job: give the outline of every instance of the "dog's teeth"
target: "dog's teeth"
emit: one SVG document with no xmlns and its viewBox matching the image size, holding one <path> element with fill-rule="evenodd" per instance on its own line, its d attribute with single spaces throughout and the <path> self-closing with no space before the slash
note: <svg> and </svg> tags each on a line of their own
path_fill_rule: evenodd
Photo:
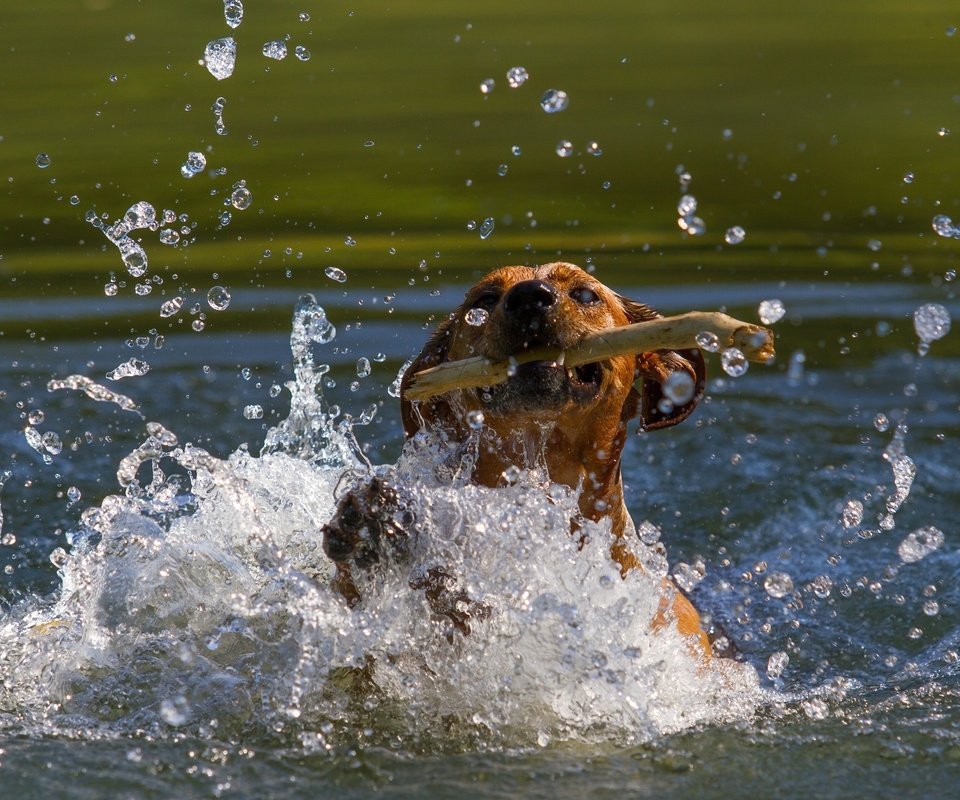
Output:
<svg viewBox="0 0 960 800">
<path fill-rule="evenodd" d="M 562 351 L 560 355 L 556 360 L 556 362 L 555 362 L 557 366 L 564 366 L 565 360 L 565 351 Z"/>
</svg>

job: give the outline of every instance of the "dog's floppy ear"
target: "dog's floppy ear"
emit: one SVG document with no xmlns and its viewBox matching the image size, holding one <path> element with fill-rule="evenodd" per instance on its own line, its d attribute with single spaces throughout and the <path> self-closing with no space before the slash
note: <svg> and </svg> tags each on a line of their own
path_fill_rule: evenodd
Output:
<svg viewBox="0 0 960 800">
<path fill-rule="evenodd" d="M 666 350 L 638 354 L 636 365 L 636 379 L 633 391 L 639 394 L 641 432 L 673 426 L 686 419 L 694 410 L 704 393 L 706 370 L 703 355 L 698 348 L 672 351 Z M 676 404 L 665 396 L 663 385 L 671 375 L 676 373 L 685 373 L 692 381 L 692 390 L 689 394 L 689 400 Z M 618 295 L 619 300 L 631 323 L 649 321 L 663 316 L 658 312 L 643 304 Z"/>
<path fill-rule="evenodd" d="M 402 375 L 400 387 L 401 414 L 405 435 L 410 437 L 417 433 L 424 424 L 432 426 L 436 424 L 449 427 L 453 419 L 453 414 L 448 404 L 439 395 L 417 403 L 406 398 L 406 391 L 419 371 L 433 367 L 445 361 L 453 336 L 453 328 L 452 319 L 448 319 L 438 326 L 420 353 Z"/>
</svg>

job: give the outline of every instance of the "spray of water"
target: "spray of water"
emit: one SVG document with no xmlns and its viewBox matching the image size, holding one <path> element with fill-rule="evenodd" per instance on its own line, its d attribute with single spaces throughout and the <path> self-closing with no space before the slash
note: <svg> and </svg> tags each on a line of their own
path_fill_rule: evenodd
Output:
<svg viewBox="0 0 960 800">
<path fill-rule="evenodd" d="M 259 457 L 241 448 L 224 461 L 186 443 L 158 423 L 148 423 L 145 441 L 121 461 L 117 475 L 122 491 L 87 509 L 70 538 L 71 548 L 53 553 L 63 584 L 56 597 L 25 602 L 0 619 L 0 709 L 43 728 L 149 732 L 161 736 L 183 731 L 217 738 L 259 732 L 326 750 L 346 739 L 426 747 L 542 745 L 559 739 L 637 741 L 698 724 L 750 716 L 762 698 L 753 668 L 721 660 L 700 663 L 672 625 L 654 632 L 650 624 L 660 598 L 658 575 L 635 572 L 623 580 L 609 554 L 609 530 L 588 523 L 583 544 L 569 534 L 577 498 L 569 488 L 543 485 L 536 473 L 522 473 L 512 486 L 495 489 L 476 486 L 437 466 L 450 463 L 450 445 L 424 436 L 409 443 L 397 464 L 372 468 L 359 454 L 352 422 L 330 407 L 318 387 L 327 368 L 314 359 L 314 349 L 336 334 L 323 309 L 308 295 L 298 305 L 290 338 L 294 365 L 290 415 L 270 432 Z M 334 567 L 324 554 L 319 530 L 332 516 L 343 482 L 373 473 L 402 485 L 416 531 L 408 560 L 385 566 L 362 580 L 363 600 L 352 610 L 330 586 Z M 438 565 L 483 612 L 466 636 L 432 611 L 423 592 L 411 589 L 412 578 Z"/>
</svg>

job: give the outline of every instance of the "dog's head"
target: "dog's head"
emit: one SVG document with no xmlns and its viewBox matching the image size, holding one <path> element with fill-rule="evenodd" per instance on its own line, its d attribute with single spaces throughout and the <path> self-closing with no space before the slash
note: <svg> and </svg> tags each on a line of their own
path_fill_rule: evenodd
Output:
<svg viewBox="0 0 960 800">
<path fill-rule="evenodd" d="M 406 399 L 404 391 L 415 373 L 443 362 L 478 356 L 501 362 L 538 346 L 566 349 L 578 343 L 585 335 L 607 328 L 655 319 L 661 315 L 647 306 L 621 296 L 578 267 L 561 262 L 535 267 L 507 266 L 489 273 L 468 291 L 464 301 L 438 328 L 404 375 L 401 386 L 403 424 L 408 437 L 425 425 L 439 425 L 455 436 L 467 432 L 470 412 L 482 411 L 485 423 L 502 435 L 531 423 L 553 422 L 589 434 L 599 424 L 622 423 L 638 415 L 643 431 L 671 426 L 688 417 L 702 394 L 706 368 L 699 350 L 663 351 L 616 357 L 572 368 L 553 362 L 535 361 L 517 365 L 513 375 L 499 385 L 458 391 L 417 404 Z M 664 401 L 663 383 L 675 372 L 687 373 L 693 381 L 694 390 L 689 401 L 677 404 Z M 595 436 L 600 447 L 609 437 Z"/>
</svg>

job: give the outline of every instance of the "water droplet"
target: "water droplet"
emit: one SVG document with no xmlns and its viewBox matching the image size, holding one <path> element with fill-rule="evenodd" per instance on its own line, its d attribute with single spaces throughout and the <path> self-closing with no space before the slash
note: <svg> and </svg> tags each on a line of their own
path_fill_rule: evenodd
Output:
<svg viewBox="0 0 960 800">
<path fill-rule="evenodd" d="M 789 655 L 781 650 L 770 655 L 768 659 L 766 670 L 768 677 L 773 678 L 779 678 L 789 664 Z"/>
<path fill-rule="evenodd" d="M 507 485 L 513 485 L 518 481 L 523 471 L 517 465 L 512 465 L 508 467 L 501 473 L 501 477 Z"/>
<path fill-rule="evenodd" d="M 41 425 L 45 418 L 45 413 L 39 409 L 33 409 L 28 412 L 27 419 L 30 425 L 35 426 Z"/>
<path fill-rule="evenodd" d="M 703 219 L 697 216 L 688 216 L 678 218 L 678 226 L 689 235 L 694 236 L 699 236 L 704 234 L 706 230 L 705 223 Z"/>
<path fill-rule="evenodd" d="M 903 182 L 906 184 L 910 184 L 914 182 L 915 178 L 915 173 L 911 171 L 907 171 L 903 177 Z"/>
<path fill-rule="evenodd" d="M 72 195 L 69 199 L 69 203 L 74 206 L 78 205 L 80 201 L 80 198 L 76 195 Z"/>
<path fill-rule="evenodd" d="M 479 410 L 472 410 L 467 413 L 466 417 L 468 426 L 473 430 L 480 430 L 483 426 L 485 418 L 483 412 Z"/>
<path fill-rule="evenodd" d="M 844 527 L 848 529 L 856 527 L 860 525 L 863 519 L 864 507 L 863 503 L 858 500 L 848 500 L 844 507 L 841 520 Z"/>
<path fill-rule="evenodd" d="M 939 236 L 947 238 L 953 238 L 958 234 L 958 230 L 954 225 L 951 218 L 948 216 L 940 214 L 933 217 L 932 222 L 933 229 Z"/>
<path fill-rule="evenodd" d="M 937 130 L 937 135 L 942 138 L 947 136 L 950 134 L 950 130 L 945 127 L 939 127 Z"/>
<path fill-rule="evenodd" d="M 569 98 L 565 91 L 557 89 L 549 89 L 542 97 L 540 103 L 542 109 L 547 113 L 557 113 L 565 110 L 569 104 Z"/>
<path fill-rule="evenodd" d="M 944 533 L 934 526 L 926 526 L 912 531 L 900 544 L 897 551 L 900 558 L 904 563 L 913 563 L 919 561 L 939 549 L 944 542 Z"/>
<path fill-rule="evenodd" d="M 302 45 L 296 46 L 294 51 L 296 58 L 303 62 L 309 61 L 311 57 L 311 53 L 309 49 Z"/>
<path fill-rule="evenodd" d="M 263 418 L 264 412 L 263 407 L 258 404 L 253 404 L 249 405 L 246 405 L 243 410 L 243 415 L 245 419 L 251 420 Z"/>
<path fill-rule="evenodd" d="M 162 304 L 160 310 L 160 317 L 165 318 L 175 315 L 181 310 L 184 301 L 183 297 L 178 296 L 171 299 Z"/>
<path fill-rule="evenodd" d="M 783 302 L 778 299 L 769 299 L 761 302 L 758 307 L 758 316 L 761 322 L 765 325 L 770 325 L 775 323 L 782 319 L 786 312 Z"/>
<path fill-rule="evenodd" d="M 596 156 L 601 156 L 603 152 L 601 147 L 598 142 L 594 141 L 590 141 L 586 147 L 586 151 L 589 155 Z"/>
<path fill-rule="evenodd" d="M 223 96 L 216 98 L 212 106 L 212 111 L 214 115 L 215 131 L 218 135 L 227 135 L 227 129 L 223 119 L 223 115 L 226 102 L 225 98 Z"/>
<path fill-rule="evenodd" d="M 127 361 L 120 364 L 117 367 L 106 374 L 106 378 L 113 381 L 117 381 L 130 377 L 138 377 L 144 375 L 150 371 L 151 367 L 147 362 L 136 358 L 132 358 Z"/>
<path fill-rule="evenodd" d="M 678 202 L 677 209 L 678 215 L 681 217 L 688 217 L 696 212 L 698 206 L 698 202 L 695 196 L 688 194 L 684 194 Z"/>
<path fill-rule="evenodd" d="M 159 239 L 161 243 L 172 246 L 177 244 L 180 239 L 180 235 L 176 230 L 170 229 L 165 229 L 160 232 Z"/>
<path fill-rule="evenodd" d="M 228 308 L 231 301 L 231 295 L 225 287 L 219 285 L 215 285 L 207 292 L 207 303 L 213 310 L 222 311 Z"/>
<path fill-rule="evenodd" d="M 276 60 L 283 60 L 287 54 L 287 48 L 285 43 L 281 40 L 272 40 L 263 44 L 262 49 L 262 53 L 265 57 Z"/>
<path fill-rule="evenodd" d="M 60 439 L 60 436 L 52 431 L 47 431 L 41 438 L 43 445 L 43 449 L 47 451 L 51 456 L 59 455 L 63 448 L 63 443 Z"/>
<path fill-rule="evenodd" d="M 191 328 L 196 332 L 200 332 L 204 330 L 205 326 L 205 319 L 199 318 L 194 320 L 191 324 Z"/>
<path fill-rule="evenodd" d="M 749 365 L 747 360 L 740 348 L 730 347 L 722 351 L 721 356 L 721 364 L 724 371 L 732 377 L 739 377 L 746 373 Z"/>
<path fill-rule="evenodd" d="M 298 15 L 298 20 L 304 23 L 310 21 L 311 17 L 308 12 L 300 12 Z"/>
<path fill-rule="evenodd" d="M 509 167 L 507 163 L 502 163 L 498 165 L 497 172 L 499 176 L 504 177 L 508 173 Z"/>
<path fill-rule="evenodd" d="M 141 277 L 146 271 L 148 265 L 146 254 L 142 247 L 131 239 L 125 237 L 116 243 L 120 250 L 122 259 L 130 275 L 134 277 Z"/>
<path fill-rule="evenodd" d="M 235 68 L 237 48 L 235 41 L 231 36 L 210 41 L 206 46 L 202 62 L 206 67 L 209 73 L 218 80 L 222 80 L 231 76 Z"/>
<path fill-rule="evenodd" d="M 774 571 L 768 574 L 764 581 L 764 588 L 768 595 L 777 599 L 782 598 L 794 591 L 793 579 L 787 573 Z"/>
<path fill-rule="evenodd" d="M 663 383 L 663 394 L 676 406 L 681 406 L 689 402 L 694 396 L 696 384 L 693 378 L 689 373 L 682 371 L 677 371 L 671 373 Z"/>
<path fill-rule="evenodd" d="M 35 160 L 36 166 L 41 169 L 47 169 L 51 164 L 51 157 L 46 153 L 37 153 Z"/>
<path fill-rule="evenodd" d="M 465 313 L 464 318 L 465 322 L 470 326 L 479 327 L 485 324 L 489 318 L 489 313 L 487 310 L 480 308 L 471 308 Z"/>
<path fill-rule="evenodd" d="M 360 357 L 356 363 L 356 373 L 358 377 L 363 378 L 368 377 L 371 372 L 371 362 L 366 357 Z"/>
<path fill-rule="evenodd" d="M 31 426 L 27 426 L 24 430 L 24 435 L 28 445 L 38 452 L 43 453 L 44 449 L 41 435 L 39 433 L 36 429 Z"/>
<path fill-rule="evenodd" d="M 230 28 L 237 28 L 243 21 L 244 10 L 242 0 L 224 0 L 224 15 L 226 23 Z"/>
<path fill-rule="evenodd" d="M 495 221 L 493 217 L 486 217 L 479 227 L 479 234 L 481 239 L 486 239 L 490 237 L 494 231 L 495 227 Z"/>
<path fill-rule="evenodd" d="M 704 576 L 704 571 L 696 567 L 684 562 L 680 562 L 675 565 L 672 575 L 675 582 L 679 588 L 685 592 L 691 591 L 700 583 Z"/>
<path fill-rule="evenodd" d="M 482 94 L 487 95 L 493 91 L 495 87 L 495 81 L 491 78 L 487 78 L 481 82 L 480 86 L 480 90 Z"/>
<path fill-rule="evenodd" d="M 930 616 L 936 616 L 940 610 L 940 606 L 938 601 L 932 599 L 924 601 L 922 608 L 925 615 Z"/>
<path fill-rule="evenodd" d="M 574 153 L 574 148 L 572 142 L 568 140 L 560 140 L 556 146 L 556 154 L 562 158 L 570 157 Z"/>
<path fill-rule="evenodd" d="M 110 281 L 104 285 L 104 294 L 107 296 L 116 296 L 118 292 L 118 285 L 114 282 Z"/>
<path fill-rule="evenodd" d="M 702 349 L 708 352 L 719 352 L 721 345 L 719 337 L 715 333 L 708 331 L 702 331 L 696 335 L 695 340 L 698 346 Z"/>
<path fill-rule="evenodd" d="M 70 486 L 67 490 L 66 494 L 68 499 L 72 503 L 77 503 L 81 498 L 81 492 L 78 488 L 74 486 Z"/>
<path fill-rule="evenodd" d="M 833 586 L 832 580 L 827 575 L 821 575 L 814 578 L 810 585 L 812 591 L 815 596 L 821 599 L 823 599 L 830 596 Z"/>
<path fill-rule="evenodd" d="M 915 310 L 913 315 L 915 331 L 922 342 L 928 344 L 944 337 L 949 331 L 951 327 L 951 318 L 949 313 L 943 305 L 936 303 L 930 303 L 919 307 Z"/>
<path fill-rule="evenodd" d="M 882 413 L 878 413 L 874 418 L 873 423 L 877 431 L 881 432 L 885 432 L 889 429 L 890 421 L 886 415 Z"/>
<path fill-rule="evenodd" d="M 528 80 L 529 76 L 528 71 L 522 66 L 515 66 L 507 70 L 506 75 L 508 85 L 512 88 L 517 88 L 524 84 Z"/>
<path fill-rule="evenodd" d="M 252 204 L 252 193 L 246 187 L 244 181 L 236 184 L 231 194 L 230 202 L 233 207 L 238 210 L 245 210 Z"/>
<path fill-rule="evenodd" d="M 513 156 L 518 157 L 522 156 L 522 148 L 518 145 L 513 145 L 511 148 L 511 152 Z"/>
<path fill-rule="evenodd" d="M 205 169 L 206 165 L 206 158 L 202 153 L 194 151 L 189 151 L 186 160 L 181 167 L 181 175 L 186 178 L 191 178 Z"/>
<path fill-rule="evenodd" d="M 172 726 L 177 727 L 184 725 L 190 719 L 190 707 L 184 696 L 178 696 L 172 699 L 166 698 L 160 703 L 159 714 L 163 721 Z"/>
<path fill-rule="evenodd" d="M 324 272 L 327 277 L 337 282 L 342 283 L 347 282 L 347 273 L 339 267 L 333 266 L 332 265 L 325 268 Z"/>
<path fill-rule="evenodd" d="M 724 235 L 725 242 L 730 245 L 736 245 L 742 243 L 744 240 L 746 233 L 743 227 L 737 225 L 727 229 Z"/>
</svg>

